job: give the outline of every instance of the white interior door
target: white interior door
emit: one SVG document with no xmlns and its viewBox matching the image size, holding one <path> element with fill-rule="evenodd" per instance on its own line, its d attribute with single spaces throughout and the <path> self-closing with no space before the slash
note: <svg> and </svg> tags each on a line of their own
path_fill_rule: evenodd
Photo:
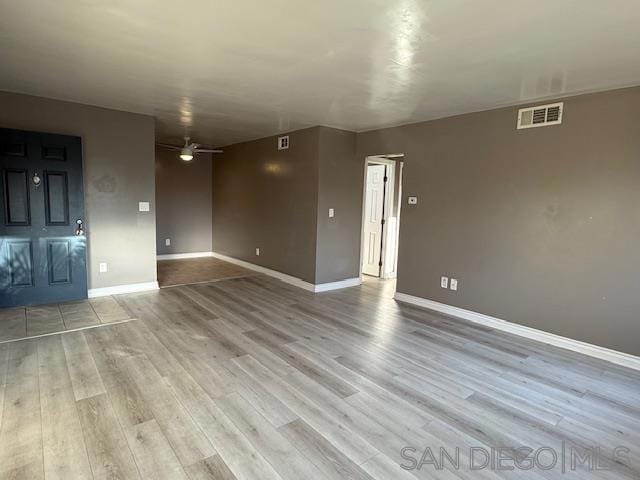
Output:
<svg viewBox="0 0 640 480">
<path fill-rule="evenodd" d="M 382 226 L 384 202 L 384 189 L 385 165 L 368 165 L 366 180 L 365 213 L 363 248 L 363 273 L 375 276 L 380 276 L 380 261 L 382 234 Z"/>
</svg>

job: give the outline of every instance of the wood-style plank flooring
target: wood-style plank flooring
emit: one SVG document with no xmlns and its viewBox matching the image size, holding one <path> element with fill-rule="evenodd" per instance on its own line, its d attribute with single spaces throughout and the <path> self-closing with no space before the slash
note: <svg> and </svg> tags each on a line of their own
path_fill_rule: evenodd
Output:
<svg viewBox="0 0 640 480">
<path fill-rule="evenodd" d="M 374 282 L 350 289 L 315 295 L 263 276 L 256 276 L 115 297 L 134 320 L 93 329 L 0 344 L 0 479 L 108 479 L 416 479 L 580 478 L 640 479 L 640 372 L 394 302 L 390 283 Z M 501 447 L 500 455 L 516 459 L 523 468 L 534 455 L 539 463 L 528 470 L 499 470 L 500 461 L 478 470 L 470 470 L 471 452 L 491 452 L 490 447 Z M 570 451 L 587 457 L 592 447 L 601 447 L 599 468 L 611 463 L 607 470 L 590 470 L 588 460 L 571 469 Z M 440 455 L 441 447 L 452 456 L 459 452 L 459 469 Z M 556 468 L 546 470 L 554 453 L 558 456 Z M 418 470 L 410 459 L 426 461 Z M 514 466 L 514 461 L 502 461 L 502 467 Z"/>
</svg>

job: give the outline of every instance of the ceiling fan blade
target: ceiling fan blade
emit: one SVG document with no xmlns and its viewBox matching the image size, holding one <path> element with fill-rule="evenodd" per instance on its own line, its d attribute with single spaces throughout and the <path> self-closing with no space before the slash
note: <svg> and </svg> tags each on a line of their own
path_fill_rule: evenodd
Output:
<svg viewBox="0 0 640 480">
<path fill-rule="evenodd" d="M 223 153 L 223 150 L 207 149 L 197 149 L 193 151 L 196 153 Z"/>
<path fill-rule="evenodd" d="M 156 143 L 156 146 L 163 148 L 175 150 L 182 150 L 183 147 L 181 147 L 173 145 L 166 144 Z"/>
</svg>

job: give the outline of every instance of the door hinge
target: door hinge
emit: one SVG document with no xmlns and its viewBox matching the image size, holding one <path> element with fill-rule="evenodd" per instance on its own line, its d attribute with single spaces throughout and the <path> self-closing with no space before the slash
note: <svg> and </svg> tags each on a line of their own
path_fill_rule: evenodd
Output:
<svg viewBox="0 0 640 480">
<path fill-rule="evenodd" d="M 380 259 L 378 266 L 379 264 L 379 267 L 382 267 L 383 263 Z"/>
<path fill-rule="evenodd" d="M 388 177 L 385 175 L 383 179 L 384 182 L 387 182 L 388 181 Z"/>
<path fill-rule="evenodd" d="M 381 222 L 382 225 L 385 225 L 386 221 L 385 219 L 382 219 Z"/>
</svg>

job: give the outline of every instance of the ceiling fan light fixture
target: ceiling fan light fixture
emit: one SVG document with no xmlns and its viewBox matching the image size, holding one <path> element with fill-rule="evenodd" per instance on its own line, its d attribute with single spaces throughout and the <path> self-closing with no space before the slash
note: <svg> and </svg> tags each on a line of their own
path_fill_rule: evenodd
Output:
<svg viewBox="0 0 640 480">
<path fill-rule="evenodd" d="M 190 137 L 186 136 L 184 146 L 173 145 L 169 144 L 160 143 L 156 143 L 156 146 L 167 149 L 180 152 L 179 156 L 183 161 L 188 162 L 192 161 L 197 154 L 204 153 L 223 153 L 223 150 L 214 149 L 200 148 L 200 144 L 194 143 L 190 143 Z"/>
<path fill-rule="evenodd" d="M 180 158 L 184 161 L 191 161 L 193 158 L 193 153 L 190 149 L 186 148 L 183 148 L 181 151 Z"/>
</svg>

